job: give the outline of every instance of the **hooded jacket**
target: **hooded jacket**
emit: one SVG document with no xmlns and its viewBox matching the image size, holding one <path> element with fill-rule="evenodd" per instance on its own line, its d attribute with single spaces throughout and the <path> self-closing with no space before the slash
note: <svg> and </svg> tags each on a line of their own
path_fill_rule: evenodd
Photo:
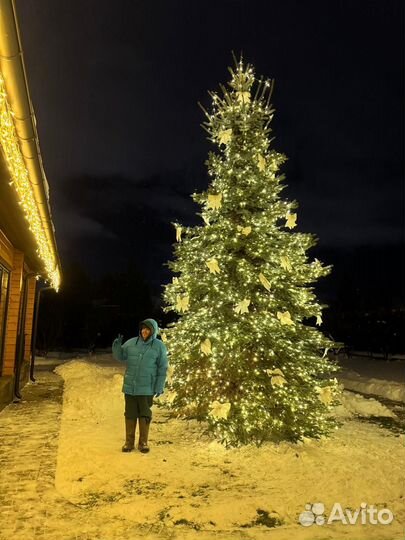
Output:
<svg viewBox="0 0 405 540">
<path fill-rule="evenodd" d="M 127 340 L 123 345 L 118 338 L 113 341 L 112 348 L 112 352 L 115 359 L 126 363 L 126 369 L 122 388 L 122 392 L 132 395 L 152 395 L 163 392 L 165 384 L 168 365 L 167 352 L 166 347 L 162 341 L 157 339 L 158 331 L 158 323 L 153 319 L 146 319 L 140 323 L 139 336 Z M 141 329 L 142 325 L 146 325 L 151 329 L 152 333 L 145 342 L 141 335 Z"/>
</svg>

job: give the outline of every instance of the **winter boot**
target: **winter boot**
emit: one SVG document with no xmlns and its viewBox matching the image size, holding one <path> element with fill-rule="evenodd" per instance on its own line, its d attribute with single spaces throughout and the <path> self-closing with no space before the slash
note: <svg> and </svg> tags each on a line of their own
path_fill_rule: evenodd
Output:
<svg viewBox="0 0 405 540">
<path fill-rule="evenodd" d="M 149 452 L 148 439 L 149 428 L 150 424 L 150 420 L 145 417 L 140 417 L 139 420 L 139 435 L 138 448 L 140 452 L 145 453 Z"/>
<path fill-rule="evenodd" d="M 129 452 L 133 450 L 135 446 L 134 441 L 135 441 L 135 437 L 136 425 L 137 419 L 129 419 L 125 417 L 126 438 L 126 442 L 122 448 L 122 452 Z"/>
</svg>

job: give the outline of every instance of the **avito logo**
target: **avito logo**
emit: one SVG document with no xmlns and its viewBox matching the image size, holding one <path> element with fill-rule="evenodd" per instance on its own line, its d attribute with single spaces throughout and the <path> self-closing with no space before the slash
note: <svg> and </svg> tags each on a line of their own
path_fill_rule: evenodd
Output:
<svg viewBox="0 0 405 540">
<path fill-rule="evenodd" d="M 299 519 L 300 524 L 304 526 L 331 524 L 331 523 L 340 522 L 345 525 L 354 525 L 359 521 L 361 524 L 384 525 L 390 524 L 394 518 L 392 511 L 387 508 L 378 510 L 374 505 L 367 505 L 367 503 L 361 503 L 360 508 L 353 511 L 349 509 L 343 509 L 341 503 L 334 503 L 331 511 L 327 519 L 325 516 L 325 507 L 323 503 L 318 502 L 311 504 L 305 504 L 305 511 L 300 514 Z"/>
</svg>

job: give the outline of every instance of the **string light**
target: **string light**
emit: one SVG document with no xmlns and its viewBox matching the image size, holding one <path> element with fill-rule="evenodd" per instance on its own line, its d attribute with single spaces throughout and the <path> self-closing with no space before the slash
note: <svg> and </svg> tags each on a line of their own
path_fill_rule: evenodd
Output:
<svg viewBox="0 0 405 540">
<path fill-rule="evenodd" d="M 3 77 L 0 73 L 0 142 L 12 181 L 8 183 L 14 186 L 18 199 L 18 203 L 21 207 L 25 217 L 29 224 L 29 229 L 34 236 L 37 246 L 36 252 L 44 264 L 46 275 L 52 287 L 58 292 L 60 284 L 60 275 L 54 251 L 47 238 L 42 223 L 27 169 L 20 148 L 13 120 L 14 113 L 9 105 Z"/>
<path fill-rule="evenodd" d="M 164 288 L 165 311 L 176 310 L 176 297 L 187 295 L 189 305 L 178 320 L 167 327 L 167 344 L 174 370 L 170 390 L 177 394 L 169 405 L 175 413 L 187 418 L 204 418 L 216 436 L 228 446 L 254 442 L 258 443 L 275 436 L 295 439 L 326 434 L 335 428 L 334 419 L 330 417 L 331 403 L 318 399 L 323 388 L 329 388 L 334 396 L 338 383 L 327 376 L 336 369 L 321 353 L 336 346 L 317 329 L 303 324 L 306 318 L 321 315 L 323 306 L 319 305 L 308 284 L 329 273 L 331 269 L 316 261 L 309 263 L 306 251 L 315 244 L 313 235 L 286 230 L 286 216 L 298 207 L 297 202 L 280 200 L 284 177 L 278 171 L 287 158 L 270 147 L 269 125 L 274 113 L 268 102 L 272 87 L 271 81 L 255 80 L 253 69 L 240 62 L 231 73 L 230 90 L 223 88 L 223 98 L 211 93 L 215 107 L 212 114 L 204 111 L 207 117 L 206 130 L 220 151 L 210 153 L 207 164 L 212 183 L 205 192 L 192 194 L 193 200 L 201 206 L 204 225 L 186 228 L 182 225 L 182 239 L 174 245 L 175 259 L 167 264 L 177 277 Z M 217 262 L 219 271 L 207 271 L 206 260 Z M 210 348 L 202 353 L 200 344 L 209 338 Z M 233 309 L 243 301 L 248 309 Z M 258 278 L 261 273 L 269 278 L 264 283 Z M 268 374 L 281 369 L 277 379 Z M 215 415 L 210 414 L 214 403 Z"/>
</svg>

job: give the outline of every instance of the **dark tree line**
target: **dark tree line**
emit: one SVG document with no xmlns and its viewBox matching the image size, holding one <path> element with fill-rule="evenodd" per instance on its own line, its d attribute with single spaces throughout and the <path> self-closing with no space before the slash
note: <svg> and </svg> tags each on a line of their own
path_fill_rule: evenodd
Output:
<svg viewBox="0 0 405 540">
<path fill-rule="evenodd" d="M 36 349 L 42 353 L 53 350 L 108 348 L 117 334 L 122 333 L 126 339 L 137 334 L 139 321 L 147 317 L 154 317 L 163 328 L 176 314 L 163 314 L 161 307 L 161 297 L 158 284 L 153 289 L 151 284 L 139 270 L 134 262 L 129 262 L 126 270 L 107 273 L 98 278 L 93 278 L 78 264 L 64 265 L 63 283 L 59 293 L 49 290 L 43 292 L 41 300 Z M 404 264 L 396 249 L 385 248 L 379 252 L 365 248 L 337 253 L 321 250 L 313 255 L 334 266 L 331 276 L 318 283 L 316 287 L 320 300 L 330 307 L 324 311 L 323 322 L 325 331 L 336 341 L 344 342 L 348 349 L 387 353 L 405 353 L 405 308 L 403 274 Z"/>
<path fill-rule="evenodd" d="M 37 350 L 44 353 L 53 350 L 60 350 L 105 348 L 111 346 L 112 340 L 119 332 L 127 338 L 137 334 L 139 321 L 147 317 L 159 317 L 159 310 L 154 304 L 150 289 L 142 274 L 132 265 L 126 270 L 107 274 L 93 280 L 80 265 L 70 265 L 64 268 L 63 283 L 59 293 L 49 290 L 43 292 L 40 304 L 37 339 Z"/>
<path fill-rule="evenodd" d="M 405 268 L 403 250 L 394 245 L 382 247 L 360 247 L 332 252 L 324 252 L 320 254 L 321 260 L 326 260 L 334 265 L 333 272 L 328 283 L 320 283 L 321 293 L 330 307 L 324 312 L 324 325 L 337 341 L 343 341 L 348 349 L 388 354 L 405 353 L 405 290 L 403 276 Z"/>
</svg>

